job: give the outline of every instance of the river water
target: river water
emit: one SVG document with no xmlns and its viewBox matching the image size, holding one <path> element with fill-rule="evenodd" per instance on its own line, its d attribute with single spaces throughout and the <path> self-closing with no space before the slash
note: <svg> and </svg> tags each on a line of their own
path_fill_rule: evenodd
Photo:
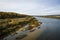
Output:
<svg viewBox="0 0 60 40">
<path fill-rule="evenodd" d="M 40 33 L 40 37 L 39 35 L 36 40 L 60 40 L 60 19 L 47 18 L 37 17 L 36 17 L 41 23 L 42 21 L 42 25 L 40 27 L 42 28 L 39 28 L 44 30 L 44 31 L 41 35 Z"/>
<path fill-rule="evenodd" d="M 41 22 L 43 23 L 40 25 L 40 29 L 44 30 L 44 31 L 40 33 L 42 34 L 38 34 L 39 36 L 35 39 L 38 40 L 60 40 L 60 19 L 47 18 L 37 17 L 36 18 Z M 15 35 L 10 36 L 4 39 L 5 40 L 5 39 L 10 40 L 15 40 L 16 38 L 16 36 L 21 36 L 19 35 L 24 33 L 24 32 L 21 32 Z M 30 32 L 29 31 L 25 31 L 25 32 L 26 33 Z M 39 33 L 39 32 L 38 31 L 38 33 Z M 37 34 L 36 33 L 36 35 L 37 35 Z"/>
</svg>

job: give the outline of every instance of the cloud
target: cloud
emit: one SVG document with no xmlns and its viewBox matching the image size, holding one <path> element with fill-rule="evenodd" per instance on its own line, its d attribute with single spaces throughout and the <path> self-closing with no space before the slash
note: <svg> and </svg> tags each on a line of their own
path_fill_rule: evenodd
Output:
<svg viewBox="0 0 60 40">
<path fill-rule="evenodd" d="M 10 1 L 6 0 L 0 0 L 0 11 L 11 11 L 25 14 L 32 15 L 47 15 L 56 14 L 60 14 L 60 5 L 59 0 L 8 0 Z"/>
<path fill-rule="evenodd" d="M 18 3 L 14 2 L 0 2 L 0 11 L 15 11 L 19 12 L 17 11 L 23 12 L 28 10 L 35 9 L 36 8 L 38 4 L 31 2 L 16 2 Z"/>
</svg>

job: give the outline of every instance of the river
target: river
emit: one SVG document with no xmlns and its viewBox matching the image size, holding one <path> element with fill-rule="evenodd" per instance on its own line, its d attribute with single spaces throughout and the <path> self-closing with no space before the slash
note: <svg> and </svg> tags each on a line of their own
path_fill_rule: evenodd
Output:
<svg viewBox="0 0 60 40">
<path fill-rule="evenodd" d="M 60 19 L 47 18 L 37 17 L 36 16 L 37 20 L 38 20 L 43 23 L 39 26 L 41 28 L 39 29 L 38 29 L 33 32 L 28 33 L 30 32 L 29 31 L 25 31 L 25 33 L 27 33 L 28 36 L 25 37 L 21 40 L 60 40 Z M 24 33 L 23 31 L 22 33 L 18 33 L 18 34 L 7 37 L 7 40 L 15 40 L 17 35 L 18 36 L 19 36 Z"/>
<path fill-rule="evenodd" d="M 44 31 L 41 35 L 40 33 L 40 37 L 39 35 L 36 40 L 60 40 L 60 19 L 47 18 L 37 17 L 36 17 L 41 23 L 42 21 L 42 26 L 41 24 L 40 29 L 43 29 Z"/>
</svg>

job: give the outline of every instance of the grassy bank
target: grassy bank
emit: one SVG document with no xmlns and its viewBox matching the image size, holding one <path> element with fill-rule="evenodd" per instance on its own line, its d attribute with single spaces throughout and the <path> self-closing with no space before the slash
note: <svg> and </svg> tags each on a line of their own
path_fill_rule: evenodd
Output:
<svg viewBox="0 0 60 40">
<path fill-rule="evenodd" d="M 37 27 L 40 25 L 38 20 L 32 16 L 20 14 L 12 12 L 0 12 L 0 39 L 1 39 L 11 34 L 13 34 L 20 29 L 24 27 L 25 27 L 25 25 L 29 24 L 29 26 L 34 27 L 32 28 Z M 32 26 L 33 25 L 35 26 Z"/>
</svg>

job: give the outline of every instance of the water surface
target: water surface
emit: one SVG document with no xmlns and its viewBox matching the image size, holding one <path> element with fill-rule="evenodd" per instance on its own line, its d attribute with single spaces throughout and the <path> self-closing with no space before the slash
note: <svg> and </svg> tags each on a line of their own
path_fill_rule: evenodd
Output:
<svg viewBox="0 0 60 40">
<path fill-rule="evenodd" d="M 60 19 L 58 19 L 46 18 L 36 17 L 38 20 L 42 22 L 42 25 L 40 27 L 42 28 L 39 28 L 44 30 L 45 31 L 41 34 L 39 34 L 41 35 L 37 37 L 37 40 L 60 40 Z"/>
</svg>

